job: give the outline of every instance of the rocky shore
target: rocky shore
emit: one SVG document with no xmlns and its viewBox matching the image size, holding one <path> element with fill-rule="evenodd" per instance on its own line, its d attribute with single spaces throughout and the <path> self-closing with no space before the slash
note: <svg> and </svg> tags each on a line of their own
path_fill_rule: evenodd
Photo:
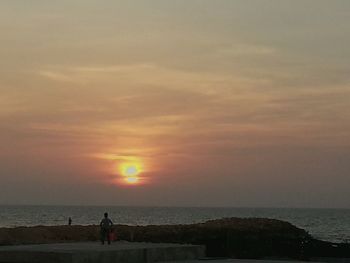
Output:
<svg viewBox="0 0 350 263">
<path fill-rule="evenodd" d="M 257 258 L 282 258 L 305 259 L 320 257 L 350 257 L 350 244 L 335 244 L 314 239 L 305 230 L 298 228 L 287 222 L 272 219 L 254 218 L 226 218 L 228 219 L 213 220 L 203 223 L 184 225 L 159 225 L 139 226 L 117 225 L 115 227 L 118 239 L 127 241 L 176 243 L 199 244 L 206 245 L 207 251 L 207 256 L 214 257 Z M 87 241 L 99 241 L 99 227 L 95 225 L 89 226 L 48 226 L 5 228 L 0 228 L 0 245 L 33 244 L 66 242 Z"/>
</svg>

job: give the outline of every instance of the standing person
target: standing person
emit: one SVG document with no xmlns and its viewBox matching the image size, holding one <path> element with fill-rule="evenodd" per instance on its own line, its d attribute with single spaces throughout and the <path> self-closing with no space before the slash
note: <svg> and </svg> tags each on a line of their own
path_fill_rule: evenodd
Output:
<svg viewBox="0 0 350 263">
<path fill-rule="evenodd" d="M 68 220 L 68 225 L 71 226 L 72 224 L 72 218 L 70 216 Z"/>
<path fill-rule="evenodd" d="M 101 220 L 100 224 L 101 230 L 101 243 L 104 245 L 105 240 L 107 239 L 109 245 L 111 244 L 110 235 L 109 235 L 111 231 L 113 224 L 113 223 L 108 217 L 108 212 L 104 213 L 104 218 Z"/>
</svg>

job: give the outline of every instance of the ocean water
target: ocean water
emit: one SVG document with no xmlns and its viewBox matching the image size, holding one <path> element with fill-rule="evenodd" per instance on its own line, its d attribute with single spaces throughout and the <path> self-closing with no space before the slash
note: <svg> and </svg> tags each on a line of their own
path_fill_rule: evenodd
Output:
<svg viewBox="0 0 350 263">
<path fill-rule="evenodd" d="M 340 209 L 317 209 L 249 208 L 191 208 L 169 207 L 126 207 L 78 206 L 0 206 L 0 227 L 30 226 L 41 225 L 62 225 L 67 224 L 69 216 L 73 219 L 73 224 L 86 225 L 99 223 L 105 211 L 108 211 L 112 220 L 117 224 L 141 225 L 178 224 L 185 224 L 201 222 L 212 219 L 217 219 L 227 217 L 258 217 L 278 219 L 287 221 L 307 231 L 316 238 L 334 242 L 350 242 L 350 210 Z"/>
</svg>

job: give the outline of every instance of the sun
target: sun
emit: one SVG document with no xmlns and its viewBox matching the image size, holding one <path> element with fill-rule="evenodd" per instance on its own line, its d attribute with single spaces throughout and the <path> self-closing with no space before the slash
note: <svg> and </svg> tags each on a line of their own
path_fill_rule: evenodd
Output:
<svg viewBox="0 0 350 263">
<path fill-rule="evenodd" d="M 130 177 L 135 177 L 139 175 L 142 171 L 142 168 L 140 164 L 136 163 L 122 163 L 120 166 L 120 172 L 123 176 Z"/>
<path fill-rule="evenodd" d="M 125 179 L 124 179 L 126 183 L 131 184 L 135 184 L 139 183 L 139 179 L 140 181 L 139 177 L 125 177 Z"/>
<path fill-rule="evenodd" d="M 139 175 L 143 172 L 143 168 L 141 164 L 136 162 L 126 162 L 124 163 L 119 164 L 119 173 L 123 178 L 124 183 L 131 184 L 139 184 L 141 179 Z"/>
<path fill-rule="evenodd" d="M 139 171 L 137 167 L 135 166 L 129 166 L 125 168 L 124 173 L 127 176 L 135 176 L 139 174 Z"/>
</svg>

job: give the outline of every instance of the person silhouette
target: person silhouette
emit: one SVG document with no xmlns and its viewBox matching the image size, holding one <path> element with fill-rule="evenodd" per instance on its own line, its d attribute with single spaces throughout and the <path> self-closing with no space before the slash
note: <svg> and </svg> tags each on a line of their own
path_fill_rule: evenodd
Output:
<svg viewBox="0 0 350 263">
<path fill-rule="evenodd" d="M 106 238 L 107 240 L 109 245 L 111 244 L 110 235 L 111 230 L 113 225 L 113 223 L 108 217 L 108 212 L 104 213 L 104 217 L 101 221 L 100 223 L 101 237 L 101 241 L 102 245 L 104 245 Z"/>
<path fill-rule="evenodd" d="M 72 218 L 70 217 L 69 216 L 68 223 L 69 226 L 72 225 Z"/>
</svg>

